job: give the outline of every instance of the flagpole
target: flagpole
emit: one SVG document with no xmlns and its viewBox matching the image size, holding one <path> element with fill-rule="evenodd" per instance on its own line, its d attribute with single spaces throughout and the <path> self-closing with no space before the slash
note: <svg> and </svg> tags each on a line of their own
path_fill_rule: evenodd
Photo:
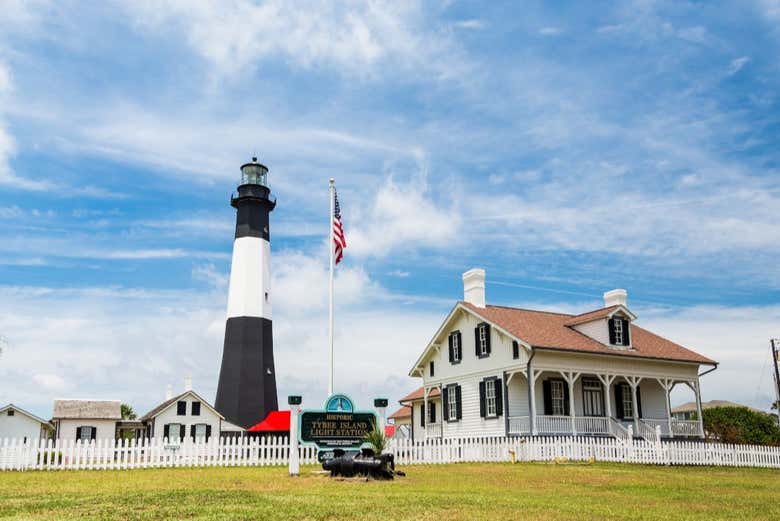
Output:
<svg viewBox="0 0 780 521">
<path fill-rule="evenodd" d="M 334 378 L 334 280 L 335 248 L 334 231 L 335 197 L 335 179 L 330 177 L 329 186 L 330 211 L 329 228 L 329 368 L 328 391 L 328 396 L 333 396 Z"/>
</svg>

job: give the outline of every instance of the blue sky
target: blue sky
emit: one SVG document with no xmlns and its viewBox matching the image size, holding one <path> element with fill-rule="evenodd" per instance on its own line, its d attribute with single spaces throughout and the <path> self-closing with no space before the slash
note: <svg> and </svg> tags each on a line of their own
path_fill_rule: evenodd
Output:
<svg viewBox="0 0 780 521">
<path fill-rule="evenodd" d="M 704 380 L 704 399 L 732 399 L 765 408 L 772 396 L 767 339 L 780 335 L 780 179 L 778 169 L 780 2 L 446 2 L 354 2 L 149 1 L 92 3 L 6 0 L 0 13 L 0 333 L 7 344 L 0 360 L 0 402 L 14 402 L 46 417 L 53 397 L 117 397 L 145 411 L 189 373 L 204 395 L 213 399 L 220 359 L 234 215 L 227 201 L 238 180 L 238 166 L 256 153 L 270 169 L 269 180 L 279 202 L 272 216 L 276 349 L 280 397 L 294 392 L 317 404 L 325 395 L 327 178 L 336 177 L 349 245 L 338 278 L 338 377 L 345 391 L 363 397 L 385 395 L 394 400 L 416 385 L 406 373 L 455 300 L 462 295 L 460 273 L 474 266 L 487 268 L 489 302 L 579 312 L 598 307 L 603 291 L 623 286 L 642 325 L 720 361 L 722 367 Z"/>
</svg>

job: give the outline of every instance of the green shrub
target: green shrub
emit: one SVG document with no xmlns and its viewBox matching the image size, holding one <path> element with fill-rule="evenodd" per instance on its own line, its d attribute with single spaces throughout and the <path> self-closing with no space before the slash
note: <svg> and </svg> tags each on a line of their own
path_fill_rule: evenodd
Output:
<svg viewBox="0 0 780 521">
<path fill-rule="evenodd" d="M 384 450 L 386 446 L 386 439 L 384 433 L 378 425 L 374 423 L 374 428 L 365 435 L 364 441 L 370 444 L 376 455 L 381 454 Z"/>
<path fill-rule="evenodd" d="M 703 423 L 708 439 L 725 443 L 775 445 L 780 445 L 780 428 L 777 424 L 777 420 L 773 416 L 743 407 L 716 407 L 703 410 Z"/>
</svg>

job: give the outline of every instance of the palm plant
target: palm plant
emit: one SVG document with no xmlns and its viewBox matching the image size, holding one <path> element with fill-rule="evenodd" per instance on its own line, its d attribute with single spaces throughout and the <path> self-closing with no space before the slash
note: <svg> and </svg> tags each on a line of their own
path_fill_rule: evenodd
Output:
<svg viewBox="0 0 780 521">
<path fill-rule="evenodd" d="M 367 433 L 364 438 L 364 441 L 370 445 L 374 451 L 375 454 L 378 455 L 382 454 L 386 446 L 387 441 L 384 432 L 380 429 L 379 425 L 375 423 L 373 429 Z"/>
</svg>

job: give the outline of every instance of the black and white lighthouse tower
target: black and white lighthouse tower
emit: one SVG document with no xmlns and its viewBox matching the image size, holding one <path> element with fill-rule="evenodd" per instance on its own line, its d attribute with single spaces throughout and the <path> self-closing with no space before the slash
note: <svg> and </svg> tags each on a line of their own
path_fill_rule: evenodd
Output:
<svg viewBox="0 0 780 521">
<path fill-rule="evenodd" d="M 215 404 L 216 409 L 230 422 L 245 428 L 251 426 L 264 419 L 269 412 L 278 408 L 273 351 L 270 274 L 270 249 L 269 216 L 277 201 L 271 198 L 267 180 L 268 168 L 254 159 L 241 167 L 241 184 L 237 187 L 238 195 L 231 197 L 231 204 L 237 211 L 235 234 L 229 286 L 226 326 L 222 361 Z"/>
</svg>

